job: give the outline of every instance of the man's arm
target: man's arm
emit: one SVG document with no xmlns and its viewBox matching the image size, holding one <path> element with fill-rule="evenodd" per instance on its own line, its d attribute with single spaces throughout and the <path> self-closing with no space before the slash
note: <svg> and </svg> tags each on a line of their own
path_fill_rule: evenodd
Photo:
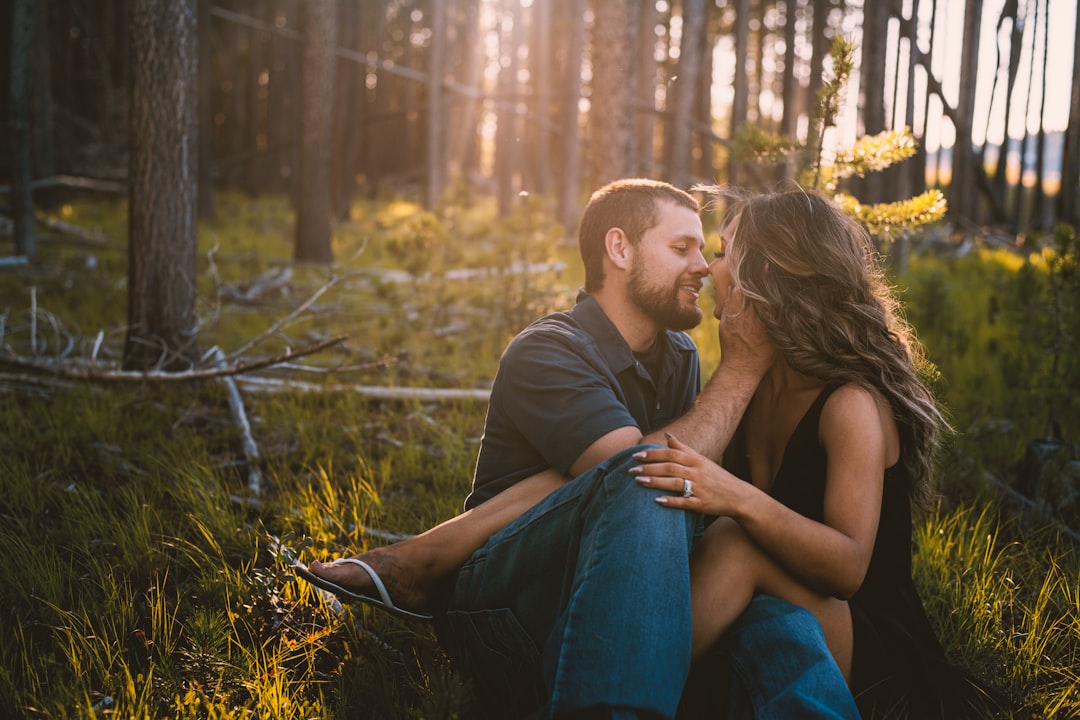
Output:
<svg viewBox="0 0 1080 720">
<path fill-rule="evenodd" d="M 773 349 L 762 324 L 754 312 L 738 299 L 730 297 L 724 304 L 725 308 L 740 307 L 735 311 L 722 313 L 718 331 L 722 349 L 721 362 L 690 410 L 661 429 L 644 436 L 637 427 L 627 426 L 611 431 L 590 445 L 571 466 L 571 474 L 576 476 L 625 448 L 642 443 L 666 445 L 665 433 L 671 434 L 707 457 L 718 460 L 729 442 L 762 376 L 773 360 Z"/>
<path fill-rule="evenodd" d="M 666 445 L 663 433 L 670 432 L 703 454 L 717 459 L 726 447 L 757 385 L 772 359 L 772 351 L 761 323 L 753 312 L 747 309 L 743 312 L 722 314 L 718 332 L 723 350 L 721 363 L 691 409 L 681 417 L 660 430 L 643 437 L 637 426 L 625 426 L 607 433 L 587 447 L 570 466 L 570 476 L 551 469 L 522 480 L 472 509 L 418 537 L 430 541 L 441 555 L 449 554 L 455 567 L 492 534 L 508 524 L 567 481 L 624 449 L 643 442 Z M 730 297 L 724 307 L 734 307 Z"/>
</svg>

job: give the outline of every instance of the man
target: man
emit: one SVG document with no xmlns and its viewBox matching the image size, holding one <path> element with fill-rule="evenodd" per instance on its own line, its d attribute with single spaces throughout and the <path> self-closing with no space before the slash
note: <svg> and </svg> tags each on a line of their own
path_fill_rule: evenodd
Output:
<svg viewBox="0 0 1080 720">
<path fill-rule="evenodd" d="M 758 325 L 746 313 L 721 317 L 723 362 L 699 396 L 698 353 L 684 331 L 702 320 L 697 298 L 709 268 L 703 256 L 704 237 L 696 199 L 668 184 L 626 179 L 597 190 L 585 211 L 578 236 L 587 282 L 573 310 L 544 317 L 523 330 L 507 347 L 495 379 L 472 492 L 463 515 L 417 538 L 430 554 L 423 558 L 364 553 L 381 572 L 411 563 L 438 577 L 467 555 L 437 622 L 440 640 L 470 678 L 492 717 L 520 717 L 540 709 L 545 717 L 675 717 L 690 666 L 690 589 L 688 556 L 702 519 L 695 514 L 659 508 L 653 500 L 658 493 L 638 486 L 628 472 L 642 444 L 663 444 L 666 430 L 710 457 L 720 457 L 768 362 Z M 775 713 L 805 710 L 818 716 L 855 717 L 854 705 L 813 617 L 773 598 L 754 604 L 727 651 L 735 668 L 713 671 L 739 677 L 730 693 L 764 717 L 778 697 Z M 312 565 L 316 578 L 354 589 L 379 583 L 350 565 Z M 708 694 L 710 663 L 703 663 L 704 679 L 690 684 L 685 712 L 718 701 Z M 800 660 L 772 676 L 771 652 Z M 719 318 L 726 298 L 717 298 Z M 762 641 L 774 650 L 761 654 Z"/>
</svg>

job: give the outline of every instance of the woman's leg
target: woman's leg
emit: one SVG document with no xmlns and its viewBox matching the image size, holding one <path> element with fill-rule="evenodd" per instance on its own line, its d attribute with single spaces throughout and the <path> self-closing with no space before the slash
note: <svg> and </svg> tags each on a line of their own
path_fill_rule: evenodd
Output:
<svg viewBox="0 0 1080 720">
<path fill-rule="evenodd" d="M 379 574 L 395 603 L 400 607 L 414 611 L 432 610 L 443 583 L 491 536 L 562 485 L 568 479 L 554 471 L 545 471 L 520 482 L 478 506 L 411 538 L 388 546 L 372 549 L 354 556 L 365 561 Z M 352 564 L 334 565 L 313 561 L 308 569 L 315 574 L 355 592 L 374 593 L 374 582 L 363 569 Z"/>
<path fill-rule="evenodd" d="M 850 679 L 852 648 L 852 628 L 850 611 L 845 601 L 822 595 L 808 588 L 779 566 L 750 539 L 737 523 L 729 518 L 718 518 L 695 544 L 690 563 L 693 624 L 693 656 L 695 660 L 703 656 L 731 626 L 758 592 L 779 597 L 809 610 L 816 616 L 824 631 L 828 646 L 845 678 Z"/>
</svg>

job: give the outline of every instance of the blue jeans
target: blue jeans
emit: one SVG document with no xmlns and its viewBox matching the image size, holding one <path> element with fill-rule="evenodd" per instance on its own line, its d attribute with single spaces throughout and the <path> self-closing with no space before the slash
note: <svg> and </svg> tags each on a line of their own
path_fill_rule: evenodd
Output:
<svg viewBox="0 0 1080 720">
<path fill-rule="evenodd" d="M 439 621 L 439 640 L 473 683 L 473 692 L 489 717 L 516 718 L 542 709 L 542 717 L 556 717 L 592 709 L 622 709 L 669 718 L 674 716 L 690 664 L 691 631 L 688 554 L 701 520 L 696 514 L 662 508 L 652 500 L 661 492 L 640 487 L 626 471 L 637 463 L 630 455 L 646 446 L 638 446 L 619 453 L 563 486 L 488 540 L 461 568 L 445 617 Z"/>
<path fill-rule="evenodd" d="M 754 717 L 759 719 L 801 717 L 858 718 L 852 698 L 825 645 L 820 626 L 812 615 L 776 598 L 756 598 L 727 638 L 706 661 L 696 666 L 689 685 L 691 625 L 688 553 L 702 525 L 699 515 L 661 507 L 652 500 L 662 492 L 640 487 L 626 471 L 638 463 L 630 456 L 645 445 L 623 451 L 566 484 L 491 538 L 461 567 L 446 613 L 436 620 L 440 642 L 473 686 L 480 716 L 487 718 L 557 717 L 596 709 L 613 716 L 674 718 L 685 687 L 728 688 L 722 696 L 705 698 L 711 714 L 700 716 L 685 702 L 679 717 Z"/>
<path fill-rule="evenodd" d="M 822 629 L 814 615 L 805 609 L 773 596 L 758 595 L 714 648 L 694 666 L 687 683 L 678 715 L 679 720 L 701 720 L 723 718 L 730 720 L 788 720 L 792 718 L 818 718 L 857 720 L 860 716 L 850 690 L 826 645 Z"/>
</svg>

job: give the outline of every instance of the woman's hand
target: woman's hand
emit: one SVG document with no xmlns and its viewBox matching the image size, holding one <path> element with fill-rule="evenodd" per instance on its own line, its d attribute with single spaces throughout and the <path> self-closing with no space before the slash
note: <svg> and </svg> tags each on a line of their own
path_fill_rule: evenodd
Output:
<svg viewBox="0 0 1080 720">
<path fill-rule="evenodd" d="M 763 323 L 741 290 L 730 288 L 722 304 L 718 293 L 717 309 L 715 315 L 719 319 L 718 330 L 718 337 L 721 349 L 721 362 L 747 369 L 759 378 L 775 360 L 776 351 Z"/>
<path fill-rule="evenodd" d="M 656 498 L 656 502 L 667 507 L 685 509 L 706 514 L 736 516 L 740 499 L 751 486 L 669 434 L 666 434 L 668 448 L 646 450 L 633 455 L 644 464 L 632 468 L 628 470 L 642 486 L 671 492 L 675 495 L 662 495 Z"/>
</svg>

